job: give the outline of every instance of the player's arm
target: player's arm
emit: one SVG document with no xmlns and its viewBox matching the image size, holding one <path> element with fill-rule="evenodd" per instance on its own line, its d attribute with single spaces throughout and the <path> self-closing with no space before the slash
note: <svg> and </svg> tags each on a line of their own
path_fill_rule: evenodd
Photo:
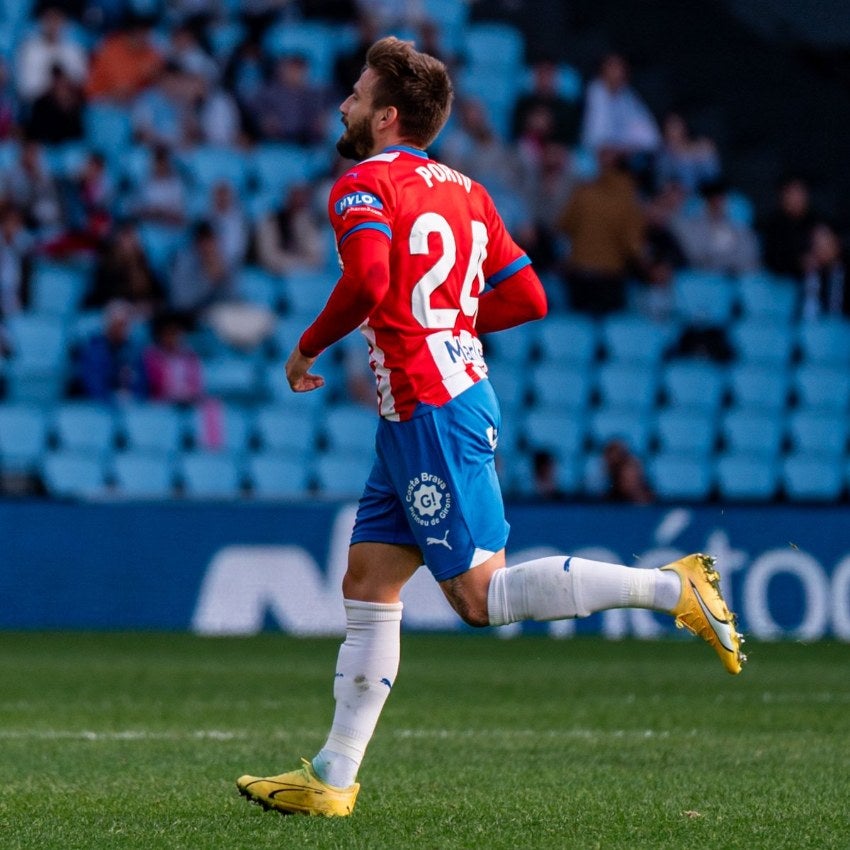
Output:
<svg viewBox="0 0 850 850">
<path fill-rule="evenodd" d="M 389 257 L 390 241 L 384 233 L 376 229 L 366 228 L 351 233 L 339 247 L 344 271 L 334 288 L 324 308 L 302 336 L 286 365 L 287 378 L 292 389 L 298 392 L 316 389 L 325 383 L 320 376 L 310 374 L 309 369 L 322 351 L 360 326 L 383 299 L 389 286 Z"/>
<path fill-rule="evenodd" d="M 492 288 L 480 296 L 476 326 L 478 333 L 489 333 L 506 329 L 530 321 L 542 318 L 547 314 L 547 300 L 542 284 L 530 264 L 526 264 L 507 277 L 496 281 Z"/>
</svg>

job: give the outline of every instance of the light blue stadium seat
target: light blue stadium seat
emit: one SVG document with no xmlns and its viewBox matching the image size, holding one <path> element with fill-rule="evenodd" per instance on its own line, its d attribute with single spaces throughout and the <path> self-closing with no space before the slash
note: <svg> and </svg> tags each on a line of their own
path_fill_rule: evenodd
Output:
<svg viewBox="0 0 850 850">
<path fill-rule="evenodd" d="M 521 324 L 511 328 L 484 336 L 483 341 L 485 357 L 488 364 L 495 363 L 510 365 L 524 366 L 531 358 L 537 344 L 540 324 L 535 322 Z"/>
<path fill-rule="evenodd" d="M 750 454 L 740 454 L 735 453 L 724 455 L 717 460 L 716 468 L 718 489 L 721 500 L 728 501 L 765 501 L 773 499 L 777 493 L 779 482 L 779 472 L 777 462 L 774 458 L 757 457 Z"/>
<path fill-rule="evenodd" d="M 161 275 L 165 275 L 176 252 L 187 240 L 186 231 L 182 228 L 172 227 L 152 222 L 141 222 L 138 228 L 139 238 L 152 268 Z"/>
<path fill-rule="evenodd" d="M 248 460 L 248 475 L 251 485 L 252 494 L 259 498 L 302 498 L 306 495 L 308 467 L 303 458 L 294 456 L 288 452 L 264 452 L 251 456 Z"/>
<path fill-rule="evenodd" d="M 315 447 L 316 431 L 312 416 L 288 406 L 274 405 L 260 407 L 256 412 L 254 422 L 254 433 L 262 450 L 298 459 L 311 455 Z"/>
<path fill-rule="evenodd" d="M 800 409 L 792 412 L 788 417 L 788 435 L 792 448 L 797 451 L 812 455 L 821 455 L 836 461 L 847 452 L 850 424 L 844 412 L 819 410 Z"/>
<path fill-rule="evenodd" d="M 726 451 L 731 454 L 746 454 L 752 457 L 769 459 L 777 457 L 782 447 L 783 431 L 783 421 L 782 417 L 755 409 L 736 408 L 728 412 L 722 420 L 721 431 Z"/>
<path fill-rule="evenodd" d="M 262 398 L 264 393 L 260 364 L 253 357 L 234 354 L 223 353 L 205 360 L 202 364 L 204 386 L 207 393 L 212 396 L 230 402 L 252 403 Z"/>
<path fill-rule="evenodd" d="M 266 30 L 263 41 L 264 48 L 271 57 L 278 57 L 286 55 L 299 54 L 307 57 L 309 68 L 309 77 L 316 83 L 330 83 L 338 38 L 338 31 L 333 27 L 323 23 L 312 21 L 291 21 L 287 20 L 274 25 Z"/>
<path fill-rule="evenodd" d="M 521 90 L 521 79 L 517 73 L 510 71 L 507 67 L 470 65 L 458 75 L 457 86 L 462 96 L 480 102 L 486 113 L 488 122 L 497 136 L 504 139 L 509 136 L 514 105 Z M 501 212 L 505 203 L 513 197 L 505 194 L 497 205 Z"/>
<path fill-rule="evenodd" d="M 534 465 L 533 454 L 524 454 L 517 457 L 511 468 L 502 478 L 504 492 L 509 495 L 524 498 L 545 498 L 545 494 L 540 494 L 535 486 Z M 579 458 L 565 455 L 555 458 L 555 482 L 561 494 L 566 495 L 576 495 L 582 490 L 581 464 Z"/>
<path fill-rule="evenodd" d="M 132 144 L 132 128 L 129 108 L 111 102 L 92 100 L 87 105 L 84 114 L 84 123 L 86 140 L 91 149 L 103 153 L 109 162 L 117 164 Z"/>
<path fill-rule="evenodd" d="M 796 370 L 794 378 L 794 388 L 798 402 L 802 408 L 842 411 L 846 411 L 850 402 L 850 371 L 836 367 L 805 364 L 801 364 Z"/>
<path fill-rule="evenodd" d="M 179 475 L 184 494 L 191 498 L 207 498 L 230 499 L 238 498 L 241 494 L 242 477 L 239 463 L 234 455 L 224 452 L 194 452 L 182 455 L 178 463 Z"/>
<path fill-rule="evenodd" d="M 200 449 L 211 452 L 240 453 L 248 450 L 250 442 L 251 422 L 249 412 L 242 406 L 212 401 L 195 407 L 189 415 L 189 426 L 193 445 Z"/>
<path fill-rule="evenodd" d="M 599 329 L 597 323 L 589 317 L 575 314 L 549 317 L 537 327 L 537 342 L 541 361 L 549 360 L 559 363 L 588 364 L 596 359 L 600 342 Z"/>
<path fill-rule="evenodd" d="M 317 174 L 317 158 L 311 151 L 293 144 L 264 142 L 256 146 L 249 156 L 247 166 L 258 192 L 275 196 L 278 205 L 284 202 L 284 192 L 292 186 L 309 180 Z"/>
<path fill-rule="evenodd" d="M 758 407 L 767 412 L 776 413 L 785 409 L 788 402 L 790 382 L 789 374 L 785 368 L 748 363 L 741 363 L 730 367 L 730 388 L 733 405 L 747 407 Z"/>
<path fill-rule="evenodd" d="M 300 316 L 304 328 L 319 313 L 324 306 L 336 282 L 336 278 L 324 271 L 300 270 L 294 269 L 285 276 L 285 295 L 291 313 Z"/>
<path fill-rule="evenodd" d="M 662 389 L 668 405 L 672 407 L 716 412 L 722 404 L 726 388 L 726 373 L 722 368 L 711 362 L 688 360 L 678 360 L 665 365 L 661 378 Z"/>
<path fill-rule="evenodd" d="M 242 41 L 245 35 L 245 28 L 236 20 L 219 20 L 210 23 L 205 30 L 214 56 L 223 67 L 236 48 Z"/>
<path fill-rule="evenodd" d="M 658 499 L 665 501 L 703 501 L 710 496 L 713 484 L 712 463 L 705 455 L 697 456 L 691 453 L 663 452 L 652 456 L 647 465 L 647 474 L 649 482 Z"/>
<path fill-rule="evenodd" d="M 73 315 L 77 310 L 88 283 L 89 273 L 84 269 L 75 267 L 69 264 L 39 263 L 34 266 L 30 282 L 31 298 L 30 309 L 39 314 L 66 317 Z"/>
<path fill-rule="evenodd" d="M 792 330 L 784 324 L 765 320 L 741 320 L 733 325 L 731 332 L 732 345 L 741 361 L 756 364 L 761 364 L 773 367 L 784 367 L 790 362 L 794 349 L 795 343 Z"/>
<path fill-rule="evenodd" d="M 826 317 L 821 319 L 802 322 L 799 327 L 799 344 L 803 363 L 850 368 L 850 322 L 841 318 Z"/>
<path fill-rule="evenodd" d="M 591 414 L 589 422 L 590 426 L 589 432 L 593 444 L 596 449 L 601 450 L 605 444 L 612 440 L 622 440 L 635 454 L 644 455 L 647 450 L 651 433 L 649 418 L 644 413 L 620 409 L 601 408 Z"/>
<path fill-rule="evenodd" d="M 42 462 L 42 474 L 48 493 L 55 497 L 64 498 L 98 498 L 105 494 L 104 460 L 97 454 L 71 451 L 59 451 L 46 454 Z"/>
<path fill-rule="evenodd" d="M 528 370 L 510 362 L 504 362 L 500 359 L 495 362 L 491 360 L 488 366 L 488 375 L 501 406 L 505 409 L 515 409 L 528 403 L 530 397 L 531 389 Z"/>
<path fill-rule="evenodd" d="M 373 463 L 373 456 L 362 453 L 358 455 L 329 453 L 318 456 L 316 463 L 316 473 L 318 481 L 320 494 L 325 497 L 332 498 L 346 498 L 355 499 L 359 497 L 362 492 Z"/>
<path fill-rule="evenodd" d="M 603 320 L 601 324 L 601 335 L 603 348 L 607 357 L 612 360 L 624 360 L 636 364 L 655 366 L 660 362 L 665 351 L 672 341 L 671 331 L 674 326 L 670 323 L 662 324 L 635 314 L 621 314 L 617 313 Z"/>
<path fill-rule="evenodd" d="M 156 452 L 130 450 L 118 453 L 113 457 L 110 471 L 115 495 L 126 498 L 151 499 L 163 499 L 171 497 L 174 491 L 174 461 L 170 455 Z"/>
<path fill-rule="evenodd" d="M 178 452 L 182 447 L 186 430 L 185 414 L 177 408 L 164 404 L 140 403 L 128 405 L 120 409 L 119 416 L 120 428 L 129 449 L 142 450 L 169 454 Z"/>
<path fill-rule="evenodd" d="M 679 318 L 686 323 L 704 326 L 725 326 L 731 318 L 737 296 L 735 280 L 719 273 L 695 270 L 683 270 L 676 274 L 673 281 L 673 291 L 674 309 Z"/>
<path fill-rule="evenodd" d="M 548 361 L 536 365 L 529 375 L 527 369 L 522 372 L 523 381 L 531 385 L 535 404 L 547 408 L 561 408 L 574 411 L 582 411 L 587 408 L 590 400 L 594 377 L 594 369 L 589 366 L 577 366 L 573 364 L 562 365 Z"/>
<path fill-rule="evenodd" d="M 105 405 L 87 402 L 64 402 L 57 406 L 53 420 L 53 430 L 60 448 L 69 451 L 81 451 L 93 454 L 110 452 L 114 445 L 116 426 L 114 409 Z"/>
<path fill-rule="evenodd" d="M 497 22 L 472 23 L 467 27 L 464 42 L 464 53 L 467 65 L 472 68 L 481 69 L 495 69 L 501 73 L 520 75 L 523 67 L 525 47 L 524 39 L 520 30 L 510 24 Z"/>
<path fill-rule="evenodd" d="M 646 365 L 625 363 L 620 361 L 602 363 L 598 370 L 598 387 L 601 405 L 612 407 L 626 408 L 645 412 L 654 406 L 658 392 L 658 375 L 655 369 Z"/>
<path fill-rule="evenodd" d="M 247 161 L 243 154 L 238 149 L 212 146 L 197 146 L 179 153 L 179 162 L 186 170 L 195 187 L 206 193 L 219 182 L 229 183 L 239 195 L 246 190 L 249 173 Z"/>
<path fill-rule="evenodd" d="M 660 452 L 673 457 L 687 455 L 697 458 L 705 458 L 714 450 L 717 434 L 717 420 L 714 412 L 696 409 L 667 408 L 659 411 L 655 419 L 655 430 Z"/>
<path fill-rule="evenodd" d="M 374 410 L 361 405 L 351 404 L 340 404 L 329 409 L 324 418 L 322 429 L 331 450 L 338 455 L 346 453 L 372 455 L 374 451 L 377 418 Z"/>
<path fill-rule="evenodd" d="M 583 450 L 586 436 L 586 422 L 584 416 L 568 409 L 557 410 L 549 409 L 532 409 L 525 418 L 523 428 L 526 443 L 529 450 L 546 450 L 563 459 L 576 455 Z"/>
<path fill-rule="evenodd" d="M 792 454 L 785 458 L 782 465 L 782 486 L 786 497 L 791 500 L 826 502 L 835 502 L 840 498 L 845 486 L 842 465 L 831 458 L 801 452 Z"/>
<path fill-rule="evenodd" d="M 36 469 L 45 450 L 48 432 L 46 415 L 40 407 L 28 404 L 0 403 L 0 466 L 7 469 L 19 471 Z"/>
<path fill-rule="evenodd" d="M 237 286 L 238 294 L 248 302 L 264 306 L 276 312 L 280 309 L 283 299 L 283 284 L 282 280 L 257 266 L 245 265 L 238 271 Z"/>
<path fill-rule="evenodd" d="M 774 322 L 785 324 L 790 323 L 796 314 L 800 292 L 799 285 L 793 281 L 761 271 L 741 275 L 739 279 L 739 291 L 743 317 L 747 320 Z"/>
<path fill-rule="evenodd" d="M 67 346 L 68 337 L 65 322 L 58 317 L 36 314 L 22 313 L 9 318 L 6 322 L 14 354 L 7 365 L 8 398 L 13 401 L 43 403 L 54 401 L 61 396 L 68 369 Z"/>
</svg>

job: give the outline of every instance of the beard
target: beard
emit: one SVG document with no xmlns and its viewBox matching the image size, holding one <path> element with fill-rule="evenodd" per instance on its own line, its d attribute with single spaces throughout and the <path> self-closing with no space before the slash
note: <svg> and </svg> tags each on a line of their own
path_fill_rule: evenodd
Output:
<svg viewBox="0 0 850 850">
<path fill-rule="evenodd" d="M 345 132 L 341 135 L 336 144 L 337 151 L 343 158 L 360 161 L 370 156 L 374 148 L 374 138 L 368 117 L 356 123 L 350 123 L 346 128 Z"/>
</svg>

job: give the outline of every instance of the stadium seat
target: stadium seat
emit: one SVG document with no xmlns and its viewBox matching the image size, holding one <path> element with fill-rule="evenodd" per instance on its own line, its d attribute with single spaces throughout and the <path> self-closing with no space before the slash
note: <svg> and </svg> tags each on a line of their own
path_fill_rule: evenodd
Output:
<svg viewBox="0 0 850 850">
<path fill-rule="evenodd" d="M 509 24 L 497 22 L 472 23 L 467 27 L 464 42 L 464 54 L 467 65 L 475 69 L 494 69 L 500 73 L 519 76 L 523 68 L 525 47 L 523 35 L 519 30 Z"/>
<path fill-rule="evenodd" d="M 850 369 L 850 322 L 844 319 L 832 318 L 822 318 L 817 320 L 803 321 L 799 327 L 799 343 L 802 362 Z"/>
<path fill-rule="evenodd" d="M 598 387 L 601 405 L 609 407 L 624 408 L 641 411 L 646 411 L 654 406 L 658 392 L 658 376 L 654 368 L 644 365 L 635 365 L 618 361 L 602 363 L 598 371 Z"/>
<path fill-rule="evenodd" d="M 735 280 L 719 273 L 694 270 L 685 270 L 677 273 L 673 281 L 673 297 L 675 314 L 685 323 L 701 326 L 725 326 L 731 318 L 737 296 Z"/>
<path fill-rule="evenodd" d="M 550 498 L 545 494 L 540 494 L 536 488 L 534 469 L 534 459 L 532 454 L 524 454 L 517 457 L 509 470 L 505 470 L 503 478 L 503 491 L 513 497 L 527 498 Z M 561 496 L 578 494 L 582 488 L 582 481 L 580 473 L 580 465 L 578 457 L 563 455 L 555 458 L 555 482 Z"/>
<path fill-rule="evenodd" d="M 714 363 L 702 361 L 678 360 L 665 365 L 661 378 L 662 391 L 667 403 L 671 407 L 700 410 L 708 412 L 716 412 L 723 403 L 727 380 L 725 371 Z"/>
<path fill-rule="evenodd" d="M 48 493 L 54 497 L 65 498 L 93 498 L 102 497 L 105 493 L 104 467 L 102 458 L 97 454 L 69 451 L 50 452 L 44 457 L 41 467 L 42 474 Z"/>
<path fill-rule="evenodd" d="M 523 366 L 530 360 L 535 351 L 540 327 L 539 323 L 525 323 L 508 329 L 484 336 L 483 341 L 485 356 L 488 366 L 496 363 Z"/>
<path fill-rule="evenodd" d="M 6 368 L 7 396 L 11 401 L 41 403 L 52 402 L 59 398 L 63 391 L 68 368 L 68 362 L 66 346 L 68 338 L 64 321 L 58 317 L 35 314 L 21 313 L 8 319 L 6 323 L 14 353 Z"/>
<path fill-rule="evenodd" d="M 330 449 L 338 455 L 348 453 L 353 455 L 364 454 L 370 457 L 374 450 L 377 422 L 374 410 L 355 404 L 340 404 L 329 409 L 325 416 L 322 430 Z"/>
<path fill-rule="evenodd" d="M 190 179 L 193 187 L 205 195 L 218 183 L 225 182 L 232 186 L 238 196 L 247 190 L 249 172 L 247 161 L 238 149 L 211 146 L 198 146 L 189 148 L 177 154 L 180 165 L 184 168 Z"/>
<path fill-rule="evenodd" d="M 505 409 L 515 409 L 529 403 L 532 390 L 529 381 L 529 375 L 528 370 L 513 363 L 499 360 L 489 361 L 488 375 L 501 406 Z"/>
<path fill-rule="evenodd" d="M 84 123 L 86 139 L 91 149 L 102 152 L 109 162 L 118 164 L 132 144 L 132 128 L 129 108 L 115 103 L 96 99 L 88 102 L 84 114 Z"/>
<path fill-rule="evenodd" d="M 302 317 L 302 330 L 323 308 L 334 286 L 336 279 L 324 271 L 300 270 L 294 269 L 287 274 L 285 280 L 285 291 L 286 299 L 290 312 Z"/>
<path fill-rule="evenodd" d="M 261 498 L 302 498 L 306 495 L 307 479 L 307 466 L 303 458 L 295 457 L 289 451 L 285 453 L 277 452 L 264 452 L 251 456 L 248 460 L 248 475 L 253 496 Z"/>
<path fill-rule="evenodd" d="M 745 407 L 757 407 L 767 412 L 779 412 L 785 409 L 788 401 L 790 380 L 788 372 L 783 368 L 749 363 L 735 364 L 730 370 L 730 387 L 732 404 Z"/>
<path fill-rule="evenodd" d="M 68 451 L 87 452 L 93 454 L 106 453 L 112 450 L 115 436 L 115 414 L 112 408 L 98 403 L 76 402 L 64 402 L 56 408 L 53 420 L 53 429 L 59 448 Z"/>
<path fill-rule="evenodd" d="M 805 364 L 801 364 L 796 370 L 794 378 L 794 388 L 798 404 L 803 408 L 825 410 L 846 411 L 850 402 L 850 371 L 836 367 Z"/>
<path fill-rule="evenodd" d="M 586 424 L 583 416 L 570 409 L 556 410 L 550 409 L 533 409 L 526 416 L 523 424 L 524 442 L 528 451 L 545 450 L 562 459 L 574 456 L 583 451 L 585 440 Z"/>
<path fill-rule="evenodd" d="M 298 459 L 311 455 L 315 447 L 315 429 L 312 416 L 288 406 L 275 405 L 260 407 L 256 412 L 254 423 L 254 433 L 262 450 Z"/>
<path fill-rule="evenodd" d="M 7 469 L 18 470 L 31 470 L 36 469 L 46 447 L 48 434 L 47 419 L 41 408 L 34 405 L 2 403 L 0 407 L 0 466 Z"/>
<path fill-rule="evenodd" d="M 252 303 L 266 307 L 274 311 L 279 311 L 284 301 L 282 280 L 257 266 L 245 265 L 238 271 L 237 290 L 240 297 Z"/>
<path fill-rule="evenodd" d="M 743 317 L 749 321 L 757 321 L 774 322 L 787 325 L 792 321 L 797 311 L 800 292 L 798 284 L 793 281 L 773 275 L 767 272 L 753 272 L 739 276 L 739 291 Z"/>
<path fill-rule="evenodd" d="M 330 498 L 358 498 L 362 492 L 365 483 L 373 464 L 373 455 L 362 453 L 358 455 L 347 454 L 342 456 L 332 453 L 319 455 L 316 461 L 316 472 L 319 488 L 319 492 L 322 496 Z"/>
<path fill-rule="evenodd" d="M 178 469 L 183 493 L 189 498 L 213 498 L 232 499 L 241 496 L 242 485 L 240 468 L 234 455 L 223 452 L 194 452 L 183 455 L 179 460 Z"/>
<path fill-rule="evenodd" d="M 30 309 L 39 314 L 61 317 L 71 316 L 76 312 L 88 283 L 88 272 L 84 269 L 75 267 L 69 264 L 38 263 L 33 270 L 30 282 Z"/>
<path fill-rule="evenodd" d="M 557 363 L 586 364 L 592 363 L 597 357 L 599 345 L 599 331 L 597 323 L 591 318 L 576 314 L 574 315 L 555 315 L 548 318 L 537 327 L 537 338 L 538 356 L 543 361 L 550 360 Z"/>
<path fill-rule="evenodd" d="M 712 412 L 693 408 L 683 409 L 674 407 L 660 410 L 655 418 L 655 431 L 660 452 L 672 456 L 690 455 L 696 458 L 704 458 L 711 454 L 715 446 L 717 431 L 716 415 Z"/>
<path fill-rule="evenodd" d="M 633 364 L 643 364 L 653 367 L 660 363 L 665 350 L 672 341 L 671 325 L 661 324 L 635 314 L 621 314 L 617 313 L 603 320 L 601 324 L 601 336 L 604 353 L 608 359 L 626 361 Z"/>
<path fill-rule="evenodd" d="M 736 501 L 766 501 L 774 498 L 778 490 L 779 476 L 777 464 L 774 459 L 755 457 L 750 454 L 733 454 L 725 455 L 719 458 L 716 465 L 718 491 L 721 500 Z"/>
<path fill-rule="evenodd" d="M 703 501 L 710 495 L 713 484 L 712 464 L 706 456 L 696 456 L 690 453 L 664 452 L 652 456 L 647 465 L 647 474 L 649 482 L 658 499 L 662 501 Z"/>
<path fill-rule="evenodd" d="M 632 451 L 639 455 L 644 455 L 648 447 L 650 435 L 650 428 L 649 419 L 643 412 L 604 408 L 596 411 L 590 416 L 589 425 L 589 433 L 594 447 L 600 451 L 610 441 L 616 439 L 624 441 Z"/>
<path fill-rule="evenodd" d="M 828 502 L 836 502 L 841 496 L 845 486 L 842 466 L 833 459 L 801 452 L 790 455 L 784 459 L 782 466 L 782 485 L 785 496 L 790 500 Z"/>
<path fill-rule="evenodd" d="M 247 410 L 239 405 L 222 403 L 214 398 L 193 408 L 189 417 L 189 430 L 193 446 L 209 452 L 216 452 L 220 451 L 238 453 L 248 451 L 250 440 L 250 419 Z"/>
<path fill-rule="evenodd" d="M 795 346 L 792 330 L 782 324 L 764 320 L 743 320 L 734 324 L 731 330 L 732 344 L 740 361 L 753 364 L 761 364 L 772 367 L 784 367 L 790 362 Z"/>
<path fill-rule="evenodd" d="M 264 142 L 258 145 L 249 156 L 247 164 L 248 171 L 257 193 L 274 197 L 277 204 L 283 203 L 285 191 L 296 184 L 304 182 L 317 175 L 317 158 L 311 151 L 293 144 Z"/>
<path fill-rule="evenodd" d="M 169 455 L 153 452 L 131 451 L 117 453 L 113 458 L 110 471 L 115 495 L 127 498 L 152 499 L 162 499 L 173 495 L 174 485 L 174 470 L 173 461 Z"/>
<path fill-rule="evenodd" d="M 721 432 L 726 452 L 733 454 L 745 454 L 751 457 L 771 459 L 777 457 L 782 446 L 783 430 L 782 418 L 776 415 L 757 410 L 738 408 L 728 412 L 722 421 Z"/>
<path fill-rule="evenodd" d="M 263 373 L 257 360 L 249 356 L 223 353 L 202 362 L 203 384 L 206 391 L 211 396 L 230 402 L 252 403 L 260 400 L 264 395 L 265 389 L 262 381 Z"/>
<path fill-rule="evenodd" d="M 847 452 L 848 445 L 849 427 L 846 415 L 842 412 L 803 409 L 795 411 L 788 416 L 788 434 L 792 450 L 810 455 L 819 455 L 835 462 Z"/>
<path fill-rule="evenodd" d="M 138 228 L 139 238 L 149 261 L 154 271 L 161 275 L 165 276 L 177 250 L 187 242 L 186 231 L 181 228 L 173 227 L 152 222 L 146 221 L 140 223 Z"/>
<path fill-rule="evenodd" d="M 536 405 L 549 408 L 558 407 L 571 411 L 582 411 L 587 408 L 591 398 L 593 367 L 582 367 L 571 364 L 563 365 L 548 361 L 534 367 L 530 375 L 530 385 Z M 521 379 L 525 385 L 529 383 L 529 373 L 524 369 L 521 373 Z"/>
<path fill-rule="evenodd" d="M 128 449 L 143 450 L 168 454 L 178 452 L 183 445 L 186 426 L 184 414 L 178 408 L 163 404 L 141 403 L 128 405 L 122 408 L 119 414 L 120 428 Z"/>
<path fill-rule="evenodd" d="M 339 41 L 338 33 L 334 28 L 326 24 L 314 21 L 304 21 L 284 20 L 266 29 L 263 39 L 263 46 L 268 55 L 275 57 L 298 54 L 306 57 L 309 65 L 309 76 L 313 82 L 323 84 L 330 82 L 336 46 Z"/>
</svg>

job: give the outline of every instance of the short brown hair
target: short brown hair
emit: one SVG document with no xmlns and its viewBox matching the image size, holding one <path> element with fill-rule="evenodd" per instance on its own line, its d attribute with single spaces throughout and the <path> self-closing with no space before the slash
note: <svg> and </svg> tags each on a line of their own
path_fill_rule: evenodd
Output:
<svg viewBox="0 0 850 850">
<path fill-rule="evenodd" d="M 453 97 L 453 87 L 444 63 L 432 56 L 417 51 L 412 43 L 391 36 L 380 39 L 372 45 L 366 56 L 366 65 L 377 73 L 378 78 L 372 93 L 374 106 L 379 109 L 394 106 L 398 110 L 401 133 L 413 143 L 423 148 L 432 143 L 448 119 Z"/>
</svg>

